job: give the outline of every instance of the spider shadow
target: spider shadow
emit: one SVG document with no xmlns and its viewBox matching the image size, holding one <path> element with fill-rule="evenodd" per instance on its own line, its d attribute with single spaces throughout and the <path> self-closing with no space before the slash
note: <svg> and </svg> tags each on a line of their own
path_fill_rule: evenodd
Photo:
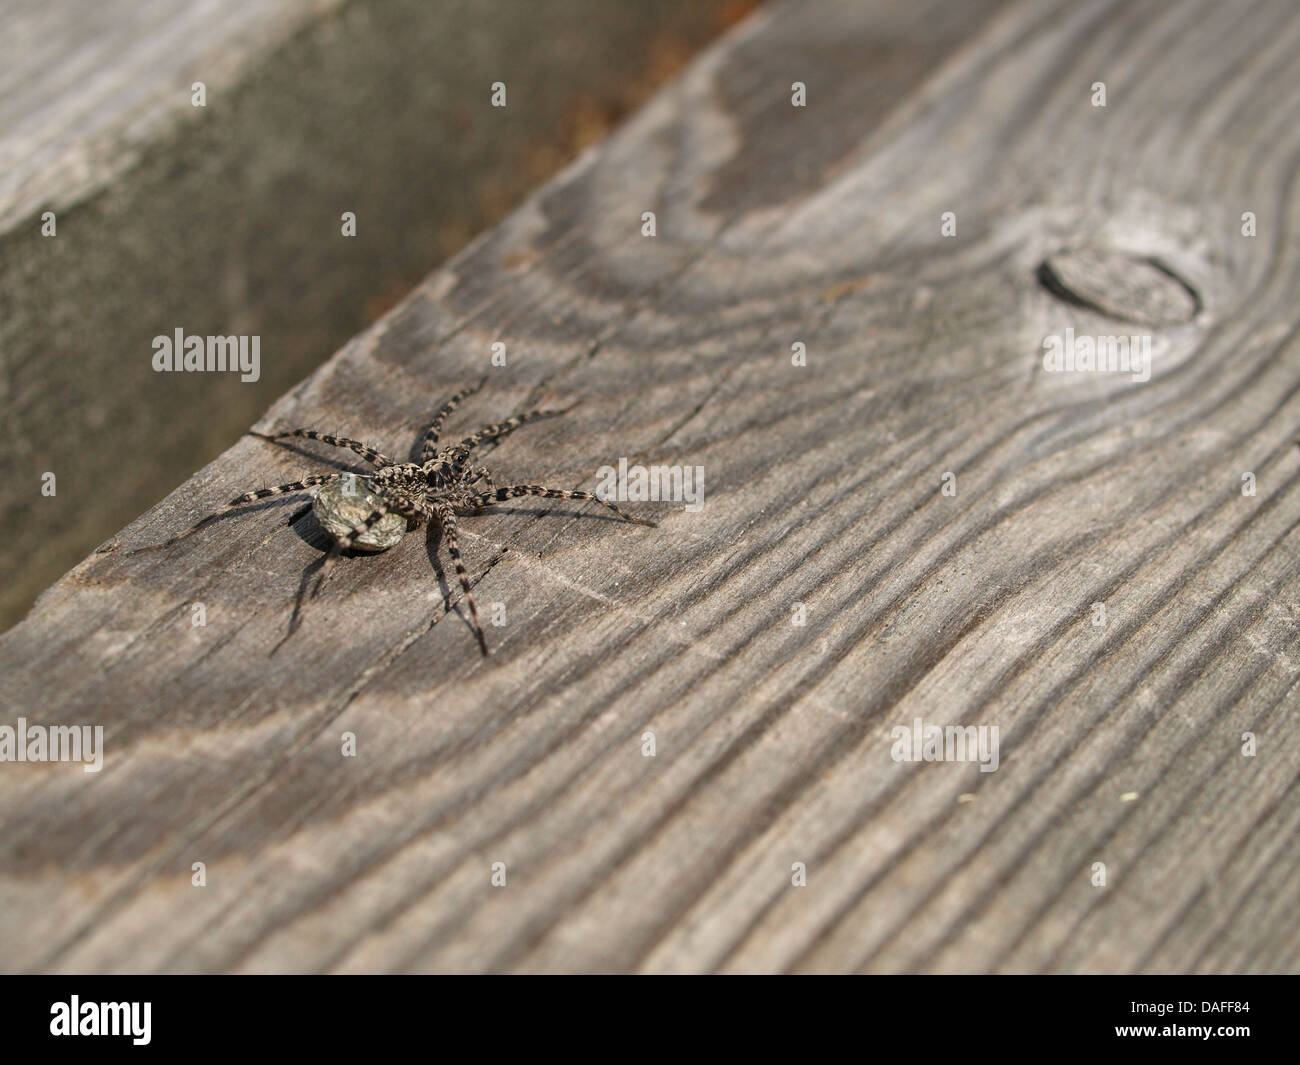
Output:
<svg viewBox="0 0 1300 1065">
<path fill-rule="evenodd" d="M 243 505 L 236 509 L 217 514 L 211 514 L 200 520 L 194 528 L 194 534 L 200 534 L 229 520 L 240 518 L 282 506 L 291 501 L 293 496 L 304 494 L 310 489 L 304 489 L 299 493 L 287 494 L 283 496 L 267 498 L 252 505 Z M 136 555 L 159 551 L 175 546 L 174 539 L 122 551 L 120 556 L 128 558 Z M 120 551 L 120 544 L 115 540 L 97 549 L 96 554 L 108 554 Z M 289 519 L 289 524 L 297 521 L 304 511 L 310 508 L 311 504 L 307 503 Z"/>
<path fill-rule="evenodd" d="M 320 556 L 303 568 L 286 634 L 271 648 L 270 655 L 274 655 L 300 627 L 306 605 L 309 599 L 324 593 L 324 587 L 318 589 L 315 595 L 309 596 L 307 592 L 328 561 L 334 542 L 328 532 L 322 528 L 313 511 L 311 503 L 307 503 L 294 512 L 286 523 L 305 544 L 320 551 Z M 370 552 L 350 549 L 339 553 L 339 557 L 348 558 L 374 555 Z"/>
<path fill-rule="evenodd" d="M 541 510 L 513 507 L 494 506 L 477 513 L 473 516 L 502 515 L 521 515 L 530 516 L 538 520 L 549 517 L 565 517 L 593 519 L 627 525 L 638 525 L 639 523 L 627 521 L 614 514 L 594 510 L 571 508 L 557 508 Z"/>
<path fill-rule="evenodd" d="M 451 586 L 439 558 L 439 550 L 442 545 L 443 536 L 441 525 L 436 521 L 430 521 L 427 526 L 425 540 L 425 552 L 435 576 L 443 603 L 444 617 L 455 613 L 472 629 L 466 616 L 462 612 L 458 603 L 453 610 Z"/>
<path fill-rule="evenodd" d="M 353 473 L 363 477 L 371 475 L 374 469 L 367 464 L 359 469 L 357 463 L 322 455 L 306 448 L 290 439 L 276 439 L 266 434 L 250 430 L 245 434 L 268 442 L 277 447 L 318 463 L 326 465 L 341 472 Z"/>
<path fill-rule="evenodd" d="M 438 583 L 439 591 L 443 599 L 444 617 L 454 613 L 459 617 L 470 631 L 485 658 L 489 653 L 484 635 L 480 632 L 476 632 L 465 609 L 463 599 L 452 608 L 452 587 L 439 558 L 439 550 L 442 545 L 443 535 L 441 524 L 432 520 L 427 527 L 426 538 L 426 553 Z"/>
<path fill-rule="evenodd" d="M 289 517 L 288 524 L 304 543 L 320 551 L 322 555 L 305 566 L 301 575 L 287 631 L 271 650 L 270 655 L 274 655 L 300 627 L 307 603 L 315 595 L 309 595 L 309 590 L 325 565 L 333 545 L 333 539 L 320 525 L 311 509 L 311 504 L 307 504 Z M 442 528 L 435 520 L 427 524 L 425 541 L 426 553 L 434 573 L 443 602 L 444 616 L 456 613 L 472 631 L 472 626 L 458 603 L 453 609 L 451 586 L 439 558 L 439 550 L 442 544 Z M 350 549 L 339 554 L 342 558 L 374 557 L 375 552 Z M 323 587 L 314 594 L 324 594 Z"/>
</svg>

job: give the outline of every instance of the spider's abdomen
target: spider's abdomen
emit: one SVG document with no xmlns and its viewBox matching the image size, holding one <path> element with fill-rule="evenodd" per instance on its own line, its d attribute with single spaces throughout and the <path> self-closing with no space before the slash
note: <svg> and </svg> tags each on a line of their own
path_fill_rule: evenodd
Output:
<svg viewBox="0 0 1300 1065">
<path fill-rule="evenodd" d="M 313 502 L 313 512 L 320 525 L 336 540 L 350 535 L 352 528 L 363 523 L 374 511 L 385 503 L 385 497 L 378 495 L 369 481 L 361 477 L 349 477 L 326 484 L 317 493 Z M 391 510 L 363 535 L 353 540 L 354 549 L 376 552 L 385 550 L 397 544 L 407 531 L 407 520 L 399 513 Z"/>
</svg>

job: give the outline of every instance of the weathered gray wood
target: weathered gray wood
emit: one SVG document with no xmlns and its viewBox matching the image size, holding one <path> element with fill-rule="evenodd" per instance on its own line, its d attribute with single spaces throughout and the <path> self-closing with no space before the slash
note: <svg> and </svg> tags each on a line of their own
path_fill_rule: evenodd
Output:
<svg viewBox="0 0 1300 1065">
<path fill-rule="evenodd" d="M 656 531 L 533 506 L 462 522 L 479 603 L 507 606 L 484 661 L 417 541 L 342 566 L 295 636 L 283 641 L 303 574 L 320 556 L 287 522 L 292 504 L 225 521 L 172 552 L 128 556 L 125 549 L 163 539 L 243 489 L 283 481 L 318 464 L 248 437 L 74 570 L 0 644 L 9 715 L 107 727 L 107 763 L 98 776 L 67 766 L 0 765 L 0 916 L 5 968 L 42 970 L 1291 971 L 1298 969 L 1300 589 L 1300 360 L 1296 337 L 1299 12 L 1289 3 L 1069 3 L 1011 5 L 792 3 L 762 9 L 635 117 L 268 412 L 260 430 L 310 424 L 403 450 L 442 397 L 486 371 L 492 342 L 506 342 L 509 362 L 457 417 L 467 427 L 536 403 L 582 402 L 566 417 L 525 428 L 488 455 L 498 478 L 592 487 L 597 466 L 631 460 L 704 465 L 708 501 L 697 515 L 668 505 Z M 1044 372 L 1044 336 L 1149 331 L 1155 348 L 1151 378 Z M 914 721 L 999 726 L 1001 768 L 894 762 L 891 729 Z M 790 106 L 791 82 L 807 82 L 808 107 Z M 641 236 L 641 212 L 657 212 L 657 237 Z M 189 886 L 194 861 L 207 863 L 207 887 Z M 1107 83 L 1107 107 L 1091 106 L 1092 82 Z"/>
<path fill-rule="evenodd" d="M 0 585 L 0 630 L 19 620 L 41 591 L 105 538 L 230 445 L 269 404 L 568 161 L 601 126 L 638 105 L 673 65 L 715 36 L 722 0 L 609 4 L 602 0 L 440 0 L 19 0 L 6 6 L 0 53 L 0 518 L 23 565 Z M 152 340 L 178 328 L 195 335 L 252 334 L 261 339 L 260 380 L 163 380 L 151 370 Z M 491 84 L 508 82 L 509 107 L 488 108 Z M 56 474 L 59 496 L 41 495 L 44 473 Z M 356 215 L 356 236 L 341 235 L 344 211 Z M 195 81 L 206 85 L 206 107 L 191 104 Z M 57 216 L 53 237 L 42 228 L 47 209 Z"/>
</svg>

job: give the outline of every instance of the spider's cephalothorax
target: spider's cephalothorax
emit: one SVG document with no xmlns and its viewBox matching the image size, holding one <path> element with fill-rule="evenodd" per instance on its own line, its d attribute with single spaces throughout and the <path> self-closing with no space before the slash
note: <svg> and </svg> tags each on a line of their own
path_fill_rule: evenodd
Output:
<svg viewBox="0 0 1300 1065">
<path fill-rule="evenodd" d="M 485 381 L 457 393 L 439 409 L 421 442 L 420 463 L 396 461 L 358 441 L 302 428 L 266 435 L 269 440 L 297 436 L 353 450 L 374 468 L 368 475 L 347 472 L 316 476 L 243 494 L 174 538 L 144 550 L 167 547 L 196 532 L 210 522 L 243 504 L 321 486 L 312 506 L 320 524 L 335 540 L 322 566 L 312 595 L 318 594 L 336 557 L 347 549 L 383 550 L 398 542 L 407 529 L 435 519 L 439 524 L 470 611 L 471 623 L 484 655 L 487 648 L 469 581 L 458 546 L 456 512 L 478 513 L 495 504 L 523 496 L 596 501 L 627 521 L 651 526 L 655 523 L 627 515 L 614 504 L 591 493 L 527 484 L 496 486 L 486 467 L 468 464 L 474 448 L 503 437 L 524 424 L 562 411 L 536 410 L 485 427 L 453 445 L 439 449 L 437 445 L 442 423 L 465 398 L 482 388 Z"/>
</svg>

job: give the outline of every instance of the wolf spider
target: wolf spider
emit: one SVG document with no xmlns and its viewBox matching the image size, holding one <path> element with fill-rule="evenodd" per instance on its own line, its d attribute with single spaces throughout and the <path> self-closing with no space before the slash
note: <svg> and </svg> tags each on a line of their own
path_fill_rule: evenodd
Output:
<svg viewBox="0 0 1300 1065">
<path fill-rule="evenodd" d="M 311 594 L 313 598 L 320 593 L 335 559 L 365 536 L 391 511 L 406 519 L 411 529 L 436 518 L 447 541 L 447 547 L 469 608 L 471 624 L 484 656 L 489 652 L 457 540 L 456 510 L 477 514 L 498 503 L 525 496 L 598 502 L 625 521 L 653 527 L 655 522 L 627 515 L 614 504 L 591 493 L 527 484 L 496 486 L 485 466 L 467 464 L 475 447 L 501 439 L 524 424 L 566 411 L 534 410 L 484 427 L 455 444 L 437 448 L 442 422 L 469 396 L 481 390 L 487 379 L 454 394 L 437 412 L 423 439 L 419 462 L 398 462 L 359 441 L 303 428 L 258 435 L 272 441 L 298 436 L 354 451 L 377 471 L 363 480 L 366 490 L 380 502 L 363 520 L 348 527 L 343 535 L 335 535 Z M 358 477 L 354 472 L 342 472 L 328 475 L 315 475 L 285 484 L 248 492 L 229 502 L 182 533 L 162 543 L 138 549 L 144 551 L 166 548 L 188 537 L 234 509 L 248 503 Z"/>
</svg>

